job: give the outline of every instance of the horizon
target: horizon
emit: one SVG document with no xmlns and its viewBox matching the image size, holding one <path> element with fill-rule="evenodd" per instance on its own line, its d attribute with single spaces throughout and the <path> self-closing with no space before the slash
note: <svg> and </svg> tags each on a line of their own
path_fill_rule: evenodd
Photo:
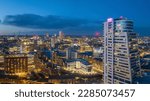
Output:
<svg viewBox="0 0 150 101">
<path fill-rule="evenodd" d="M 43 1 L 39 0 L 13 0 L 13 2 L 10 0 L 3 0 L 0 4 L 1 7 L 0 12 L 1 12 L 0 19 L 0 34 L 23 33 L 28 32 L 26 33 L 33 32 L 48 32 L 51 34 L 55 33 L 61 30 L 65 33 L 75 35 L 77 34 L 82 35 L 92 35 L 97 32 L 103 33 L 102 30 L 103 30 L 102 26 L 104 21 L 108 18 L 110 17 L 114 18 L 118 18 L 121 16 L 126 17 L 134 22 L 134 26 L 135 32 L 140 34 L 140 36 L 149 36 L 150 30 L 150 22 L 149 18 L 150 16 L 149 12 L 150 6 L 150 1 L 148 0 L 125 0 L 119 1 L 121 0 L 113 0 L 115 1 L 111 2 L 108 0 L 103 1 L 95 0 L 86 0 L 88 1 L 80 0 L 76 1 L 72 0 L 59 1 L 59 0 L 52 1 L 46 0 Z"/>
</svg>

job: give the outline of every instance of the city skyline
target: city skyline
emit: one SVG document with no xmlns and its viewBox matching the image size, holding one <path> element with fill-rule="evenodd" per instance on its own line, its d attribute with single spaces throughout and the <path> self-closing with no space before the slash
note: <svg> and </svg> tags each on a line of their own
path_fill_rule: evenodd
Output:
<svg viewBox="0 0 150 101">
<path fill-rule="evenodd" d="M 137 37 L 137 33 L 134 32 L 134 20 L 122 17 L 118 18 L 108 18 L 104 23 L 104 36 L 100 36 L 98 32 L 93 36 L 72 36 L 66 35 L 66 32 L 60 31 L 53 35 L 48 34 L 50 33 L 45 33 L 42 35 L 2 35 L 0 38 L 0 83 L 5 84 L 108 84 L 120 84 L 124 83 L 133 84 L 150 84 L 150 37 Z"/>
<path fill-rule="evenodd" d="M 150 8 L 149 4 L 150 4 L 149 0 L 122 0 L 124 1 L 117 0 L 113 0 L 115 1 L 111 2 L 108 0 L 103 1 L 97 0 L 92 1 L 90 0 L 86 1 L 82 0 L 77 1 L 71 0 L 57 1 L 59 0 L 52 1 L 46 0 L 41 2 L 41 0 L 27 0 L 25 1 L 13 0 L 13 2 L 10 0 L 2 0 L 0 5 L 1 7 L 0 13 L 1 12 L 0 18 L 1 22 L 0 27 L 0 34 L 19 32 L 27 32 L 40 31 L 57 32 L 60 30 L 64 31 L 65 33 L 74 34 L 80 34 L 84 35 L 88 34 L 92 35 L 97 31 L 102 33 L 102 24 L 107 18 L 111 17 L 116 18 L 120 16 L 123 16 L 134 20 L 135 24 L 135 31 L 141 35 L 149 35 L 150 31 L 149 29 L 150 25 L 150 21 L 149 20 L 150 14 L 148 13 Z"/>
</svg>

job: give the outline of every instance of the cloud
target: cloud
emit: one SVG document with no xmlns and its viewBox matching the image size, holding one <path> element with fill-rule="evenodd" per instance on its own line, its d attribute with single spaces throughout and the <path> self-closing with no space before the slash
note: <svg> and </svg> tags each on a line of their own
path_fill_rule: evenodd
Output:
<svg viewBox="0 0 150 101">
<path fill-rule="evenodd" d="M 3 23 L 3 24 L 7 25 L 11 25 L 14 26 L 27 28 L 42 29 L 60 29 L 72 27 L 76 27 L 83 26 L 95 23 L 98 23 L 96 22 L 92 22 L 87 20 L 79 19 L 68 18 L 57 16 L 52 15 L 44 16 L 37 15 L 33 14 L 24 14 L 20 15 L 8 15 L 4 18 Z"/>
<path fill-rule="evenodd" d="M 102 25 L 102 21 L 95 21 L 80 19 L 70 18 L 58 16 L 50 15 L 46 16 L 42 16 L 33 14 L 24 14 L 20 15 L 7 15 L 2 21 L 0 18 L 0 32 L 6 32 L 10 33 L 14 32 L 18 32 L 39 31 L 49 31 L 52 33 L 58 32 L 58 30 L 61 30 L 67 32 L 65 33 L 73 34 L 77 35 L 77 34 L 81 35 L 82 34 L 88 34 L 92 35 L 97 31 L 103 33 L 102 31 L 103 27 Z M 150 28 L 144 27 L 135 27 L 135 31 L 139 33 L 141 35 L 145 35 L 149 36 L 150 30 Z"/>
</svg>

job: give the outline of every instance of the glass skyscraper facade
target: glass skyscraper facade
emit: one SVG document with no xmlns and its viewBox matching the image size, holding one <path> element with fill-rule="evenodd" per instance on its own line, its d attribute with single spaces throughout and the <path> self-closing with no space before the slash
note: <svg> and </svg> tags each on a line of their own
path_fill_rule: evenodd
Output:
<svg viewBox="0 0 150 101">
<path fill-rule="evenodd" d="M 135 81 L 138 76 L 140 76 L 140 59 L 138 49 L 138 43 L 137 34 L 134 32 L 133 27 L 133 21 L 129 20 L 126 18 L 121 17 L 117 19 L 110 18 L 105 22 L 104 23 L 104 83 L 113 84 L 122 84 L 126 83 L 128 84 L 132 83 L 136 83 Z"/>
</svg>

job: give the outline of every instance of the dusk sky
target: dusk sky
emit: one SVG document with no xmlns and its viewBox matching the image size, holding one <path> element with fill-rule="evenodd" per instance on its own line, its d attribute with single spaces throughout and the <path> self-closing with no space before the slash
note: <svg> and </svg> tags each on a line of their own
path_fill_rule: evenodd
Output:
<svg viewBox="0 0 150 101">
<path fill-rule="evenodd" d="M 150 34 L 150 0 L 0 0 L 0 18 L 1 22 L 0 29 L 0 34 L 5 33 L 17 32 L 22 31 L 41 31 L 45 30 L 48 31 L 53 32 L 61 30 L 67 33 L 80 34 L 93 34 L 93 33 L 98 31 L 102 32 L 102 22 L 106 20 L 107 18 L 111 17 L 116 18 L 122 16 L 126 17 L 134 21 L 135 29 L 135 31 L 143 35 L 143 34 L 148 35 Z"/>
</svg>

